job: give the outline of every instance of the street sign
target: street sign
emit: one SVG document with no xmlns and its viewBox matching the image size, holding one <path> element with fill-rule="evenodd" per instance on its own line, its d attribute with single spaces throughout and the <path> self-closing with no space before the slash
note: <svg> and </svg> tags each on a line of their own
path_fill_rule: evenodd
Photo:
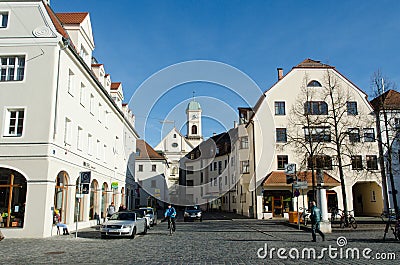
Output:
<svg viewBox="0 0 400 265">
<path fill-rule="evenodd" d="M 90 184 L 91 176 L 91 172 L 89 171 L 85 171 L 87 172 L 80 172 L 81 182 L 81 183 L 85 183 Z"/>
<path fill-rule="evenodd" d="M 111 184 L 111 188 L 114 189 L 118 189 L 118 182 L 112 182 Z"/>
<path fill-rule="evenodd" d="M 296 168 L 296 164 L 292 163 L 288 164 L 286 164 L 285 167 L 285 173 L 286 175 L 295 174 Z"/>
<path fill-rule="evenodd" d="M 308 188 L 308 184 L 307 181 L 298 181 L 294 183 L 293 186 L 294 189 L 306 189 Z"/>
</svg>

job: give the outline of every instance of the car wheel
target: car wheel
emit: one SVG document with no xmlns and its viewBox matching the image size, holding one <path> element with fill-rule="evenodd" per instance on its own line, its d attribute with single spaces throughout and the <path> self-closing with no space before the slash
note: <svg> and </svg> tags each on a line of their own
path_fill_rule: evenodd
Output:
<svg viewBox="0 0 400 265">
<path fill-rule="evenodd" d="M 136 228 L 135 226 L 132 232 L 131 237 L 132 239 L 135 238 L 136 232 Z"/>
</svg>

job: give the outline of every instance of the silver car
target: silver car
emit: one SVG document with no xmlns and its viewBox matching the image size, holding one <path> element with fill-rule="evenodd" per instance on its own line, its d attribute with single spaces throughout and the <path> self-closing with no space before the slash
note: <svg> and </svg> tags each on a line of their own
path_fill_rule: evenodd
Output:
<svg viewBox="0 0 400 265">
<path fill-rule="evenodd" d="M 124 211 L 122 212 L 118 212 L 113 214 L 106 222 L 101 225 L 100 230 L 101 234 L 101 238 L 114 237 L 129 237 L 134 238 L 136 234 L 140 233 L 145 234 L 147 233 L 147 225 L 146 218 L 138 213 L 130 211 Z"/>
<path fill-rule="evenodd" d="M 152 226 L 157 225 L 157 214 L 154 209 L 155 208 L 147 207 L 142 207 L 139 209 L 147 211 L 145 213 L 146 218 L 147 217 L 149 217 L 150 221 L 150 225 Z"/>
</svg>

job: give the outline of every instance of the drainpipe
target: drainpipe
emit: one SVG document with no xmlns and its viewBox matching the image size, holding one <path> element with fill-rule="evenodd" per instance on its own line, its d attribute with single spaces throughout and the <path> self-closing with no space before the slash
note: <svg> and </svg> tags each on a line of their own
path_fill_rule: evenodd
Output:
<svg viewBox="0 0 400 265">
<path fill-rule="evenodd" d="M 257 210 L 257 191 L 256 174 L 256 167 L 255 150 L 255 128 L 254 130 L 255 125 L 253 119 L 251 122 L 253 126 L 252 125 L 252 130 L 253 138 L 252 136 L 253 142 L 253 167 L 254 173 L 253 171 L 254 183 L 254 198 L 253 207 L 253 211 L 255 215 L 255 219 L 259 218 L 258 217 Z"/>
</svg>

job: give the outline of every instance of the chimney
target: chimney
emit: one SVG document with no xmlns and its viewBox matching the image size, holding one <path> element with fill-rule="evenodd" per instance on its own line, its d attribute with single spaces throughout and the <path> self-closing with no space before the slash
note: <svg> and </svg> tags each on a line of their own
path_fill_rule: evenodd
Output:
<svg viewBox="0 0 400 265">
<path fill-rule="evenodd" d="M 237 128 L 237 121 L 234 121 L 234 126 L 232 127 Z"/>
<path fill-rule="evenodd" d="M 283 69 L 281 68 L 277 68 L 278 74 L 278 81 L 282 79 L 283 77 Z"/>
</svg>

